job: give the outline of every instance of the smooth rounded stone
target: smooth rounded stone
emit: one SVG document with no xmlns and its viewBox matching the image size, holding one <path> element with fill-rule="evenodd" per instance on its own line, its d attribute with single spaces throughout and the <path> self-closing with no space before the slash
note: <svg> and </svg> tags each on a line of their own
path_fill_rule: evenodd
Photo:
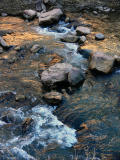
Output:
<svg viewBox="0 0 120 160">
<path fill-rule="evenodd" d="M 33 10 L 29 9 L 30 10 L 24 10 L 23 17 L 24 15 L 24 18 L 31 20 L 34 18 L 35 18 L 35 17 L 37 14 L 37 12 Z"/>
<path fill-rule="evenodd" d="M 98 15 L 98 12 L 97 11 L 93 11 L 94 16 L 95 15 Z"/>
<path fill-rule="evenodd" d="M 0 54 L 3 53 L 3 49 L 0 45 Z"/>
<path fill-rule="evenodd" d="M 80 54 L 84 57 L 83 58 L 89 59 L 89 58 L 93 52 L 92 50 L 86 49 L 81 49 L 79 46 L 78 50 L 79 54 Z"/>
<path fill-rule="evenodd" d="M 43 13 L 42 12 L 39 16 L 39 25 L 48 25 L 52 24 L 60 19 L 60 18 L 63 14 L 62 10 L 60 9 L 53 9 L 53 10 Z"/>
<path fill-rule="evenodd" d="M 0 44 L 3 48 L 8 49 L 9 47 L 2 37 L 0 37 Z"/>
<path fill-rule="evenodd" d="M 15 100 L 18 102 L 24 101 L 26 98 L 26 96 L 22 94 L 16 94 Z"/>
<path fill-rule="evenodd" d="M 91 33 L 90 29 L 88 27 L 78 26 L 76 29 L 77 35 L 80 36 L 87 35 Z"/>
<path fill-rule="evenodd" d="M 101 33 L 99 33 L 95 35 L 95 39 L 98 40 L 104 40 L 105 38 L 105 36 Z"/>
<path fill-rule="evenodd" d="M 67 63 L 58 63 L 50 67 L 46 70 L 42 72 L 41 76 L 41 80 L 44 85 L 51 86 L 56 84 L 57 83 L 63 82 L 67 81 L 67 77 L 69 72 L 72 68 L 72 65 Z"/>
<path fill-rule="evenodd" d="M 85 43 L 86 39 L 87 40 L 85 36 L 80 36 L 79 41 L 78 43 L 81 44 Z"/>
<path fill-rule="evenodd" d="M 43 98 L 44 98 L 47 103 L 55 105 L 60 104 L 62 101 L 62 94 L 58 92 L 52 91 L 51 92 L 44 94 Z"/>
<path fill-rule="evenodd" d="M 68 74 L 68 81 L 70 84 L 70 85 L 74 86 L 84 81 L 85 77 L 85 75 L 81 70 L 77 68 L 73 68 Z"/>
<path fill-rule="evenodd" d="M 3 17 L 7 17 L 9 15 L 6 13 L 1 13 L 2 18 Z"/>
<path fill-rule="evenodd" d="M 61 38 L 61 41 L 71 43 L 76 43 L 79 39 L 79 37 L 74 35 L 66 34 L 68 35 L 66 35 Z"/>
<path fill-rule="evenodd" d="M 114 65 L 115 59 L 116 58 L 112 57 L 100 52 L 95 52 L 97 53 L 91 54 L 89 66 L 90 70 L 93 70 L 104 73 L 106 74 L 111 72 Z"/>
</svg>

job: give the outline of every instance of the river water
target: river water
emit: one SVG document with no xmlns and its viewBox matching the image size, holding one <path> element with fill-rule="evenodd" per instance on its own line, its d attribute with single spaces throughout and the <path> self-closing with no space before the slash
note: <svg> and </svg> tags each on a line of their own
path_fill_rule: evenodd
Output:
<svg viewBox="0 0 120 160">
<path fill-rule="evenodd" d="M 75 32 L 74 27 L 66 28 L 67 24 L 62 21 L 61 20 L 54 31 L 53 28 L 40 28 L 35 21 L 35 23 L 27 23 L 18 18 L 10 17 L 1 18 L 1 30 L 5 27 L 14 31 L 11 35 L 4 36 L 9 45 L 27 45 L 21 49 L 17 55 L 18 60 L 13 63 L 9 63 L 9 60 L 15 56 L 14 52 L 4 53 L 0 55 L 0 62 L 1 66 L 0 71 L 0 160 L 32 160 L 36 159 L 39 160 L 52 159 L 59 160 L 63 159 L 98 160 L 102 159 L 109 160 L 120 160 L 120 154 L 119 152 L 120 148 L 120 115 L 120 111 L 119 107 L 120 101 L 120 73 L 119 68 L 115 69 L 112 74 L 106 76 L 102 75 L 96 76 L 88 75 L 82 87 L 74 88 L 70 91 L 66 91 L 64 100 L 61 106 L 48 106 L 41 100 L 42 94 L 42 86 L 38 74 L 38 70 L 42 71 L 44 67 L 48 67 L 57 62 L 66 62 L 70 63 L 74 66 L 79 67 L 84 71 L 86 71 L 88 67 L 88 61 L 77 52 L 78 44 L 60 42 L 60 37 L 70 32 Z M 111 16 L 112 18 L 103 16 L 102 20 L 97 17 L 84 14 L 84 16 L 78 19 L 81 20 L 86 24 L 92 25 L 92 33 L 88 38 L 86 43 L 81 49 L 101 50 L 113 55 L 114 53 L 118 55 L 120 54 L 119 47 L 119 33 L 117 29 L 120 27 L 119 19 L 114 18 L 117 15 Z M 104 42 L 95 42 L 93 37 L 96 32 L 103 32 L 107 38 Z M 38 43 L 41 47 L 39 53 L 31 53 L 28 49 L 31 45 Z M 32 122 L 28 128 L 27 132 L 23 132 L 22 123 L 27 118 L 31 118 Z M 15 101 L 16 94 L 20 93 L 27 97 L 24 101 L 20 102 Z"/>
</svg>

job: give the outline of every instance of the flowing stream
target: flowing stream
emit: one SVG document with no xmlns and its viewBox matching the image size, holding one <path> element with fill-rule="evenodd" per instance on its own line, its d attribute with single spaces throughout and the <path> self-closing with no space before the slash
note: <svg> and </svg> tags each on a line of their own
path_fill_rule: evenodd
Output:
<svg viewBox="0 0 120 160">
<path fill-rule="evenodd" d="M 32 26 L 32 30 L 42 37 L 41 44 L 41 48 L 39 52 L 34 54 L 21 50 L 18 56 L 20 57 L 20 61 L 12 65 L 8 64 L 7 58 L 3 55 L 0 61 L 2 66 L 0 70 L 0 112 L 0 160 L 41 160 L 52 159 L 57 160 L 68 159 L 72 160 L 76 159 L 85 160 L 119 160 L 120 156 L 120 107 L 120 70 L 117 68 L 112 74 L 92 77 L 88 77 L 85 81 L 82 87 L 79 87 L 71 92 L 70 95 L 67 94 L 61 106 L 49 106 L 40 101 L 41 95 L 41 86 L 39 79 L 38 69 L 40 68 L 41 64 L 47 66 L 54 59 L 54 55 L 58 55 L 58 61 L 62 56 L 63 62 L 71 63 L 72 65 L 80 68 L 85 72 L 88 68 L 88 61 L 77 52 L 78 44 L 74 43 L 64 43 L 60 41 L 60 38 L 70 32 L 74 34 L 75 32 L 75 27 L 67 28 L 68 23 L 61 21 L 57 25 L 45 28 L 42 28 L 36 25 Z M 15 97 L 18 92 L 27 96 L 27 99 L 23 102 L 16 102 Z M 110 29 L 120 25 L 118 21 L 114 21 L 115 26 L 110 23 L 112 27 Z M 24 126 L 24 122 L 28 118 L 30 122 L 29 126 Z M 109 31 L 105 26 L 106 32 L 109 36 Z M 103 44 L 99 42 L 101 49 Z M 117 53 L 120 53 L 118 46 Z M 29 127 L 25 131 L 24 127 Z M 88 49 L 93 49 L 88 46 Z M 109 45 L 107 50 L 110 50 Z M 36 36 L 34 33 L 32 36 Z M 109 44 L 106 41 L 105 44 Z"/>
</svg>

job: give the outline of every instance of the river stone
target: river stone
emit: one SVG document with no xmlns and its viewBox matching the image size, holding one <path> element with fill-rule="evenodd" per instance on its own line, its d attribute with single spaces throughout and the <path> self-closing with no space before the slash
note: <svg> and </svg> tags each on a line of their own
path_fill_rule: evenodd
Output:
<svg viewBox="0 0 120 160">
<path fill-rule="evenodd" d="M 3 53 L 3 49 L 0 45 L 0 54 Z"/>
<path fill-rule="evenodd" d="M 70 84 L 70 85 L 74 86 L 78 84 L 79 83 L 83 82 L 85 78 L 85 76 L 83 72 L 79 69 L 74 67 L 75 68 L 71 68 L 73 69 L 68 73 L 68 81 Z"/>
<path fill-rule="evenodd" d="M 60 9 L 53 9 L 53 10 L 43 13 L 42 12 L 39 16 L 39 25 L 48 25 L 52 24 L 60 19 L 60 18 L 63 14 L 62 10 Z"/>
<path fill-rule="evenodd" d="M 6 49 L 9 48 L 9 47 L 2 37 L 0 37 L 0 45 L 4 48 Z"/>
<path fill-rule="evenodd" d="M 72 65 L 67 63 L 58 63 L 48 68 L 48 70 L 43 71 L 41 75 L 41 80 L 44 85 L 49 85 L 47 86 L 51 85 L 50 86 L 57 84 L 55 83 L 59 83 L 62 82 L 67 81 L 67 76 L 69 72 L 72 68 Z"/>
<path fill-rule="evenodd" d="M 83 82 L 84 76 L 84 75 L 82 71 L 80 71 L 82 70 L 76 67 L 74 67 L 70 64 L 66 63 L 58 63 L 50 67 L 46 70 L 42 72 L 41 76 L 41 80 L 44 85 L 51 86 L 55 86 L 57 84 L 61 84 L 59 83 L 65 82 L 69 84 L 70 85 L 75 85 L 81 82 L 82 80 Z"/>
<path fill-rule="evenodd" d="M 41 48 L 39 44 L 36 44 L 32 46 L 31 51 L 33 53 L 37 53 L 37 51 Z"/>
<path fill-rule="evenodd" d="M 76 29 L 77 35 L 82 36 L 83 35 L 87 35 L 91 33 L 90 29 L 88 27 L 78 26 Z"/>
<path fill-rule="evenodd" d="M 113 66 L 115 61 L 115 58 L 104 54 L 105 53 L 97 52 L 93 54 L 91 54 L 89 67 L 91 70 L 95 70 L 106 74 L 110 72 L 111 72 Z"/>
<path fill-rule="evenodd" d="M 61 41 L 66 42 L 72 43 L 76 43 L 79 39 L 79 37 L 74 35 L 66 34 L 68 35 L 66 35 L 61 38 Z"/>
<path fill-rule="evenodd" d="M 104 40 L 105 38 L 105 36 L 101 33 L 99 33 L 95 35 L 95 39 L 98 40 Z"/>
<path fill-rule="evenodd" d="M 84 36 L 80 36 L 79 40 L 79 44 L 81 44 L 85 43 L 86 39 L 86 37 Z"/>
<path fill-rule="evenodd" d="M 60 104 L 62 101 L 62 94 L 58 92 L 52 91 L 51 92 L 44 94 L 43 98 L 44 98 L 47 103 L 55 105 Z"/>
<path fill-rule="evenodd" d="M 24 10 L 23 17 L 24 15 L 24 18 L 31 20 L 34 18 L 35 18 L 35 17 L 37 14 L 38 13 L 34 10 L 28 9 L 30 10 Z"/>
</svg>

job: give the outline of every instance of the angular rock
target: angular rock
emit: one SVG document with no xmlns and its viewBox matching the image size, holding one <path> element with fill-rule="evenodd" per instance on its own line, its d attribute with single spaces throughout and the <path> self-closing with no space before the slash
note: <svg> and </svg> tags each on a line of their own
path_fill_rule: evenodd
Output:
<svg viewBox="0 0 120 160">
<path fill-rule="evenodd" d="M 51 92 L 44 94 L 43 98 L 44 98 L 47 103 L 55 105 L 60 104 L 62 101 L 62 94 L 58 92 L 52 91 Z"/>
<path fill-rule="evenodd" d="M 33 10 L 29 9 L 30 10 L 24 10 L 23 16 L 25 16 L 23 17 L 29 20 L 32 20 L 34 17 L 35 19 L 35 17 L 37 14 L 37 12 Z"/>
<path fill-rule="evenodd" d="M 77 35 L 82 36 L 83 35 L 87 35 L 91 33 L 90 29 L 86 27 L 80 26 L 79 25 L 76 29 Z"/>
<path fill-rule="evenodd" d="M 74 35 L 66 34 L 68 35 L 63 36 L 61 39 L 61 41 L 66 42 L 72 43 L 76 43 L 79 39 L 80 38 Z"/>
<path fill-rule="evenodd" d="M 74 86 L 78 84 L 83 82 L 85 78 L 85 76 L 83 72 L 79 69 L 74 67 L 75 68 L 71 68 L 73 69 L 68 73 L 68 81 L 70 84 L 70 85 Z"/>
<path fill-rule="evenodd" d="M 3 48 L 8 49 L 9 47 L 5 41 L 4 41 L 2 37 L 0 37 L 0 44 Z"/>
<path fill-rule="evenodd" d="M 60 19 L 60 18 L 63 14 L 62 10 L 60 9 L 53 9 L 53 10 L 43 13 L 42 12 L 39 16 L 39 25 L 48 25 L 52 24 Z"/>
<path fill-rule="evenodd" d="M 101 33 L 99 33 L 95 35 L 95 39 L 98 40 L 104 40 L 105 38 L 105 36 Z"/>
<path fill-rule="evenodd" d="M 89 68 L 92 70 L 98 71 L 106 74 L 110 72 L 111 72 L 112 69 L 115 61 L 115 58 L 104 54 L 105 53 L 97 52 L 96 53 L 91 55 L 90 60 Z"/>
<path fill-rule="evenodd" d="M 47 86 L 51 85 L 50 86 L 57 84 L 55 83 L 59 83 L 62 82 L 67 81 L 67 76 L 69 72 L 72 68 L 72 65 L 67 63 L 58 63 L 48 68 L 48 70 L 43 71 L 41 75 L 41 80 L 44 85 L 49 85 Z"/>
</svg>

